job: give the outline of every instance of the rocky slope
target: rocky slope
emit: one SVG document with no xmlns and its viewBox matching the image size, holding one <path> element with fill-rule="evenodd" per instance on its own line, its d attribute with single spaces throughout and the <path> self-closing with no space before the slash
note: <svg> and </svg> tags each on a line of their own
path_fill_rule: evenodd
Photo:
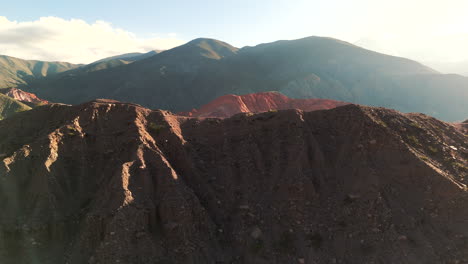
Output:
<svg viewBox="0 0 468 264">
<path fill-rule="evenodd" d="M 0 94 L 0 120 L 1 120 L 8 117 L 13 115 L 19 112 L 30 110 L 32 108 L 27 105 L 19 101 L 12 98 L 1 93 Z"/>
<path fill-rule="evenodd" d="M 402 58 L 381 54 L 335 39 L 316 37 L 309 37 L 301 39 L 288 41 L 280 41 L 239 49 L 221 41 L 210 39 L 196 39 L 186 44 L 133 63 L 78 75 L 65 73 L 38 80 L 25 88 L 41 97 L 51 101 L 74 104 L 105 97 L 128 102 L 137 103 L 153 109 L 167 109 L 175 112 L 186 111 L 200 107 L 223 95 L 232 94 L 237 95 L 270 91 L 278 91 L 292 98 L 322 98 L 369 105 L 386 107 L 406 112 L 422 112 L 447 121 L 460 120 L 468 116 L 468 77 L 441 74 L 417 62 Z"/>
<path fill-rule="evenodd" d="M 342 263 L 468 263 L 467 139 L 454 126 L 420 114 L 402 114 L 392 110 L 349 105 L 328 110 L 308 112 L 289 110 L 251 115 L 239 114 L 227 119 L 200 119 L 176 116 L 166 111 L 152 111 L 136 105 L 107 100 L 100 100 L 75 106 L 53 104 L 39 107 L 0 122 L 0 263 L 7 263 Z"/>
<path fill-rule="evenodd" d="M 22 91 L 22 90 L 15 88 L 3 88 L 5 89 L 0 88 L 0 93 L 10 97 L 27 105 L 33 107 L 48 104 L 49 102 L 45 100 L 39 98 L 34 94 Z"/>
<path fill-rule="evenodd" d="M 467 135 L 468 135 L 468 119 L 464 121 L 459 123 L 455 123 L 455 127 L 456 127 L 463 133 Z"/>
<path fill-rule="evenodd" d="M 280 110 L 295 109 L 306 111 L 325 110 L 348 104 L 348 103 L 324 99 L 291 99 L 277 92 L 265 92 L 263 93 L 259 93 L 243 95 L 228 95 L 222 96 L 207 104 L 198 109 L 194 109 L 189 112 L 182 112 L 177 114 L 184 116 L 201 117 L 227 118 L 239 113 L 257 113 Z"/>
</svg>

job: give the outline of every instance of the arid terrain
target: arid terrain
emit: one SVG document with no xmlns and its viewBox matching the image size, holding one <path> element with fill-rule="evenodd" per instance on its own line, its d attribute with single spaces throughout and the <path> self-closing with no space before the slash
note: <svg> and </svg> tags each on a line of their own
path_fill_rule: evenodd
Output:
<svg viewBox="0 0 468 264">
<path fill-rule="evenodd" d="M 289 110 L 256 114 L 241 113 L 225 119 L 207 118 L 202 120 L 110 100 L 97 100 L 76 106 L 50 104 L 17 114 L 0 122 L 0 263 L 71 263 L 372 263 L 468 263 L 468 181 L 466 133 L 452 125 L 422 114 L 405 114 L 392 110 L 354 105 L 347 105 L 328 110 L 313 111 Z"/>
</svg>

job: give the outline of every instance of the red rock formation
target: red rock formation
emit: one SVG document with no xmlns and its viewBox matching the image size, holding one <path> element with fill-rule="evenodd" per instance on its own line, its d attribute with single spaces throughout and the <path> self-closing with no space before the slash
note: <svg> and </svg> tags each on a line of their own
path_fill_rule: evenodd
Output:
<svg viewBox="0 0 468 264">
<path fill-rule="evenodd" d="M 200 117 L 207 117 L 226 118 L 238 113 L 255 113 L 266 112 L 272 110 L 276 110 L 297 109 L 305 111 L 325 110 L 348 104 L 348 103 L 333 100 L 323 99 L 293 99 L 281 94 L 277 92 L 265 92 L 261 93 L 258 93 L 242 95 L 228 95 L 222 96 L 205 105 L 198 109 L 195 109 L 190 112 L 183 112 L 178 114 L 185 116 Z"/>
<path fill-rule="evenodd" d="M 27 104 L 30 106 L 34 106 L 47 104 L 50 103 L 46 100 L 45 100 L 38 98 L 35 94 L 26 92 L 22 90 L 15 88 L 7 88 L 3 89 L 0 89 L 0 93 L 2 93 L 10 97 L 19 101 Z"/>
</svg>

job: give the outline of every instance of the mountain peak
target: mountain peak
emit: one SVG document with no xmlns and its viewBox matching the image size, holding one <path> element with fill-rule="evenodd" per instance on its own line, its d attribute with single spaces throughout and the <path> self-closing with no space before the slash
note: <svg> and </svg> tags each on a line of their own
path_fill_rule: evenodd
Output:
<svg viewBox="0 0 468 264">
<path fill-rule="evenodd" d="M 183 47 L 196 47 L 200 49 L 202 56 L 212 59 L 220 59 L 227 56 L 235 54 L 239 49 L 225 42 L 219 40 L 208 38 L 198 38 L 193 40 L 182 46 Z"/>
</svg>

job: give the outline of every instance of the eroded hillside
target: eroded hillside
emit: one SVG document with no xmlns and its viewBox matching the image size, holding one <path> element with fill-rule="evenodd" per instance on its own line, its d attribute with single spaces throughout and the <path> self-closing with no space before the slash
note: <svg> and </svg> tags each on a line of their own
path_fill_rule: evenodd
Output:
<svg viewBox="0 0 468 264">
<path fill-rule="evenodd" d="M 464 263 L 468 261 L 468 245 L 467 140 L 454 126 L 423 115 L 401 113 L 385 109 L 348 105 L 329 110 L 309 112 L 290 110 L 251 115 L 239 114 L 227 119 L 199 119 L 176 116 L 166 111 L 152 111 L 139 106 L 106 100 L 100 100 L 76 106 L 46 105 L 0 122 L 0 263 Z"/>
</svg>

